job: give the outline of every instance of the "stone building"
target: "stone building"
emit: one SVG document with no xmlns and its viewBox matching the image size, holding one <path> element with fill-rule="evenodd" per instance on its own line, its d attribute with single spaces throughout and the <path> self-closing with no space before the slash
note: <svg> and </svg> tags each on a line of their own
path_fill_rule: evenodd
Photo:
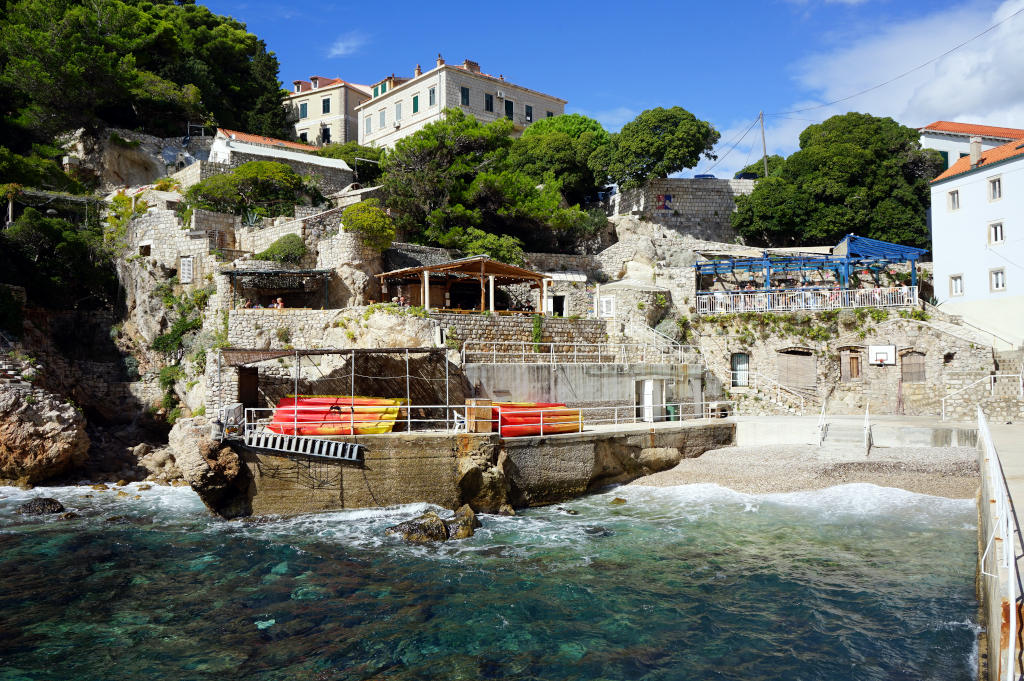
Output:
<svg viewBox="0 0 1024 681">
<path fill-rule="evenodd" d="M 371 86 L 371 98 L 356 106 L 360 120 L 358 141 L 361 145 L 393 147 L 395 142 L 440 119 L 446 108 L 459 109 L 485 123 L 504 117 L 512 121 L 516 135 L 539 118 L 564 114 L 565 100 L 505 81 L 502 75 L 496 77 L 482 72 L 478 63 L 469 60 L 457 65 L 447 64 L 439 54 L 436 67 L 424 73 L 417 64 L 412 78 L 390 76 Z"/>
<path fill-rule="evenodd" d="M 293 92 L 286 97 L 286 104 L 296 121 L 295 125 L 296 135 L 301 142 L 320 145 L 358 141 L 358 116 L 356 108 L 370 97 L 368 86 L 350 83 L 339 78 L 326 78 L 312 75 L 309 80 L 293 80 Z"/>
</svg>

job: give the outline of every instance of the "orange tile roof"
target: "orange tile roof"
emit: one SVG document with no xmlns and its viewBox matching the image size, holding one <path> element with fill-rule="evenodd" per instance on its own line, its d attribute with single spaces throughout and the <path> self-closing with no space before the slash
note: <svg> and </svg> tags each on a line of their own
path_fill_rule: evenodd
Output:
<svg viewBox="0 0 1024 681">
<path fill-rule="evenodd" d="M 951 166 L 932 181 L 934 183 L 975 170 L 987 167 L 1000 162 L 1016 157 L 1024 157 L 1024 140 L 1018 139 L 1001 146 L 982 151 L 978 165 L 972 168 L 970 162 L 970 156 L 965 156 L 960 158 Z"/>
<path fill-rule="evenodd" d="M 317 147 L 301 143 L 288 141 L 259 135 L 219 128 L 217 133 L 223 133 L 227 137 L 241 141 L 267 146 L 288 148 L 306 152 L 312 152 L 317 150 Z"/>
<path fill-rule="evenodd" d="M 293 81 L 293 84 L 299 84 L 299 92 L 290 92 L 288 96 L 294 96 L 324 89 L 341 84 L 360 91 L 369 95 L 369 86 L 352 83 L 339 78 L 329 78 L 314 76 L 319 80 L 318 87 L 314 89 L 310 80 L 299 80 Z"/>
<path fill-rule="evenodd" d="M 937 121 L 919 129 L 919 131 L 931 130 L 931 131 L 999 138 L 1010 140 L 1024 139 L 1024 129 L 991 126 L 945 121 Z"/>
</svg>

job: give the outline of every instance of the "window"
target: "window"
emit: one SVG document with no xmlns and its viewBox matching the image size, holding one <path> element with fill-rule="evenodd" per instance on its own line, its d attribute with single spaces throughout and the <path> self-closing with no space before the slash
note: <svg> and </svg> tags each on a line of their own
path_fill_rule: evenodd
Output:
<svg viewBox="0 0 1024 681">
<path fill-rule="evenodd" d="M 525 105 L 525 116 L 526 122 L 532 122 L 533 118 L 533 108 L 529 105 Z"/>
<path fill-rule="evenodd" d="M 139 245 L 139 255 L 142 256 L 147 257 L 151 255 L 151 244 Z"/>
<path fill-rule="evenodd" d="M 514 113 L 514 103 L 510 100 L 505 100 L 505 116 L 512 121 Z"/>
<path fill-rule="evenodd" d="M 301 142 L 308 142 L 308 133 L 306 132 L 302 132 L 300 133 L 299 134 L 299 138 Z"/>
<path fill-rule="evenodd" d="M 324 98 L 322 101 L 322 114 L 329 114 L 331 109 L 330 104 L 330 98 Z"/>
<path fill-rule="evenodd" d="M 364 134 L 369 135 L 372 131 L 372 116 L 366 116 L 364 120 Z"/>
<path fill-rule="evenodd" d="M 380 84 L 380 94 L 382 95 L 386 93 L 387 91 L 387 83 L 385 82 Z"/>
<path fill-rule="evenodd" d="M 1000 244 L 1004 242 L 1004 236 L 1003 223 L 997 222 L 989 225 L 989 244 Z"/>
<path fill-rule="evenodd" d="M 958 190 L 948 192 L 948 209 L 953 211 L 958 210 L 960 206 L 959 201 L 959 195 Z"/>
<path fill-rule="evenodd" d="M 614 317 L 615 304 L 615 300 L 614 296 L 601 296 L 599 303 L 599 317 L 604 318 L 610 318 Z"/>
<path fill-rule="evenodd" d="M 749 387 L 749 355 L 746 353 L 733 353 L 730 358 L 731 374 L 731 387 Z"/>
<path fill-rule="evenodd" d="M 494 98 L 492 94 L 486 93 L 484 96 L 484 105 L 485 111 L 490 112 L 494 112 Z"/>
<path fill-rule="evenodd" d="M 470 92 L 468 87 L 461 87 L 461 105 L 465 106 L 469 106 L 470 100 Z"/>
<path fill-rule="evenodd" d="M 989 199 L 993 201 L 1001 199 L 1001 178 L 994 178 L 989 180 Z"/>
<path fill-rule="evenodd" d="M 990 270 L 990 288 L 993 292 L 1005 290 L 1006 286 L 1005 270 L 1002 268 Z"/>
<path fill-rule="evenodd" d="M 949 163 L 949 151 L 939 151 L 939 153 L 942 158 L 943 164 L 942 168 L 948 168 L 950 164 Z"/>
<path fill-rule="evenodd" d="M 925 366 L 925 355 L 920 352 L 912 351 L 903 355 L 902 360 L 902 383 L 924 383 L 926 379 Z"/>
<path fill-rule="evenodd" d="M 546 117 L 549 118 L 554 117 L 554 113 L 550 111 L 547 111 L 546 113 Z"/>
<path fill-rule="evenodd" d="M 184 284 L 189 284 L 193 282 L 194 276 L 194 262 L 192 256 L 184 256 L 180 258 L 179 269 L 179 283 Z"/>
<path fill-rule="evenodd" d="M 436 88 L 432 87 L 428 91 L 428 106 L 432 107 L 436 105 Z"/>
<path fill-rule="evenodd" d="M 960 153 L 959 154 L 959 158 L 969 157 L 969 153 L 966 153 L 962 152 Z"/>
<path fill-rule="evenodd" d="M 395 107 L 395 121 L 401 120 L 402 116 L 402 102 L 396 102 Z"/>
<path fill-rule="evenodd" d="M 308 104 L 305 102 L 299 104 L 299 117 L 304 118 L 308 117 Z"/>
<path fill-rule="evenodd" d="M 949 296 L 962 296 L 964 292 L 963 281 L 963 276 L 959 274 L 957 275 L 951 275 L 949 279 Z"/>
<path fill-rule="evenodd" d="M 419 109 L 418 99 L 418 95 L 414 95 L 412 98 L 412 113 L 414 114 L 418 113 Z"/>
<path fill-rule="evenodd" d="M 386 112 L 383 108 L 379 112 L 379 128 L 383 129 L 386 125 Z"/>
<path fill-rule="evenodd" d="M 374 86 L 373 89 L 373 97 L 375 97 L 379 96 L 379 88 L 378 86 Z"/>
<path fill-rule="evenodd" d="M 325 127 L 321 129 L 321 143 L 325 145 L 331 143 L 331 131 L 329 127 Z"/>
</svg>

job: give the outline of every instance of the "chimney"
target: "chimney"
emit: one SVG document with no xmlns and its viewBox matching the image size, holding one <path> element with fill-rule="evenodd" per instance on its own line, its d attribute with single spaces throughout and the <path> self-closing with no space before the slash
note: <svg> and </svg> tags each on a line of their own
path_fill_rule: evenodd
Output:
<svg viewBox="0 0 1024 681">
<path fill-rule="evenodd" d="M 445 65 L 445 61 L 440 53 L 438 53 L 437 60 L 436 65 L 437 63 L 437 67 L 441 67 L 441 66 Z"/>
<path fill-rule="evenodd" d="M 480 73 L 480 67 L 477 62 L 466 59 L 463 64 L 463 68 L 472 73 Z"/>
<path fill-rule="evenodd" d="M 423 74 L 421 68 L 420 64 L 417 64 L 414 70 L 414 77 L 418 77 Z"/>
<path fill-rule="evenodd" d="M 972 136 L 970 139 L 970 167 L 973 168 L 977 167 L 981 159 L 981 142 L 982 140 L 980 136 Z"/>
</svg>

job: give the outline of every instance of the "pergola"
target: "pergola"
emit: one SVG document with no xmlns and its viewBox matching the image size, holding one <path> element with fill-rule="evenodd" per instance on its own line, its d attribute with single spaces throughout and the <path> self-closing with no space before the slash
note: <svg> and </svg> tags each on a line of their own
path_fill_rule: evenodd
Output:
<svg viewBox="0 0 1024 681">
<path fill-rule="evenodd" d="M 328 292 L 331 269 L 297 269 L 293 270 L 275 269 L 262 270 L 254 269 L 226 269 L 219 272 L 229 278 L 232 292 L 231 307 L 235 307 L 237 290 L 239 287 L 256 289 L 268 292 L 300 292 L 309 293 L 321 287 L 323 295 L 323 308 L 328 308 Z"/>
<path fill-rule="evenodd" d="M 493 260 L 488 255 L 479 255 L 450 261 L 446 263 L 405 268 L 377 275 L 380 279 L 382 289 L 386 290 L 386 283 L 413 284 L 420 288 L 420 304 L 427 309 L 431 309 L 431 282 L 440 280 L 444 290 L 448 295 L 453 284 L 475 280 L 479 282 L 480 295 L 479 310 L 495 312 L 495 286 L 528 283 L 541 289 L 541 301 L 546 297 L 547 278 L 545 274 Z"/>
<path fill-rule="evenodd" d="M 891 264 L 910 263 L 911 286 L 917 286 L 916 262 L 927 250 L 849 234 L 833 249 L 831 255 L 810 255 L 774 256 L 765 251 L 761 258 L 725 258 L 694 264 L 697 275 L 719 275 L 740 272 L 764 274 L 764 289 L 770 289 L 770 281 L 772 273 L 806 272 L 827 270 L 835 272 L 843 289 L 848 288 L 851 274 L 856 270 L 863 269 L 874 272 Z"/>
</svg>

